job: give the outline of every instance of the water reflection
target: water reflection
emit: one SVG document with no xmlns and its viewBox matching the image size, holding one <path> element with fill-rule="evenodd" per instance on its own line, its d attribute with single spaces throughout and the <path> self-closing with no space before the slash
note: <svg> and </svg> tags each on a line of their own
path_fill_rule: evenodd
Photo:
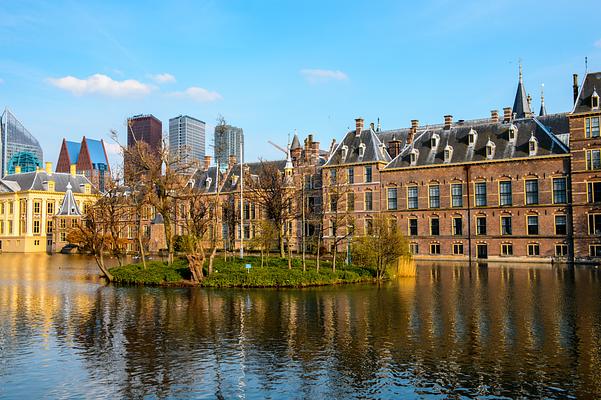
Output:
<svg viewBox="0 0 601 400">
<path fill-rule="evenodd" d="M 2 255 L 0 259 L 0 397 L 102 397 L 117 397 L 234 398 L 376 397 L 381 398 L 444 396 L 450 394 L 507 396 L 564 397 L 569 394 L 581 397 L 601 396 L 599 373 L 601 365 L 601 304 L 599 271 L 589 269 L 556 269 L 544 266 L 533 268 L 499 266 L 419 265 L 417 278 L 404 278 L 379 286 L 353 286 L 299 290 L 220 290 L 105 287 L 96 277 L 93 261 L 83 257 Z"/>
</svg>

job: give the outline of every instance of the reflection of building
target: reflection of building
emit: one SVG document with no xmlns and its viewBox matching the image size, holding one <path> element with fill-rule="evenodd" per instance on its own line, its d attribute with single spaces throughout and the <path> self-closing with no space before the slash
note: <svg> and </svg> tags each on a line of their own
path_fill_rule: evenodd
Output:
<svg viewBox="0 0 601 400">
<path fill-rule="evenodd" d="M 205 122 L 199 120 L 186 115 L 182 116 L 181 115 L 169 120 L 169 149 L 174 154 L 186 165 L 193 163 L 200 166 L 205 154 Z"/>
<path fill-rule="evenodd" d="M 63 139 L 56 168 L 56 172 L 61 172 L 66 173 L 70 172 L 71 165 L 75 164 L 77 173 L 86 176 L 99 191 L 104 192 L 106 180 L 110 179 L 110 168 L 103 140 L 99 140 L 89 139 L 84 136 L 81 143 L 74 142 Z"/>
<path fill-rule="evenodd" d="M 215 127 L 214 134 L 214 151 L 215 161 L 217 162 L 221 169 L 227 167 L 230 155 L 235 155 L 237 160 L 241 160 L 241 143 L 242 145 L 242 151 L 244 151 L 244 137 L 242 128 L 238 128 L 230 125 L 219 125 Z"/>
<path fill-rule="evenodd" d="M 69 210 L 76 204 L 77 210 L 84 213 L 88 204 L 93 203 L 96 199 L 91 183 L 85 176 L 76 174 L 74 166 L 69 173 L 52 173 L 52 163 L 46 162 L 46 169 L 23 173 L 17 165 L 15 173 L 6 176 L 0 180 L 0 250 L 4 252 L 41 252 L 52 251 L 54 246 L 53 242 L 54 222 L 56 215 L 64 204 L 65 193 L 70 185 L 72 192 L 71 198 L 76 202 L 67 203 Z"/>
<path fill-rule="evenodd" d="M 1 171 L 1 176 L 15 173 L 15 166 L 20 166 L 22 172 L 28 172 L 35 171 L 37 167 L 42 167 L 43 155 L 42 149 L 38 142 L 7 108 L 1 116 L 0 125 L 2 158 Z"/>
<path fill-rule="evenodd" d="M 52 237 L 52 251 L 55 252 L 59 251 L 69 243 L 67 239 L 68 230 L 78 226 L 76 225 L 81 222 L 82 214 L 73 193 L 71 183 L 67 182 L 65 189 L 65 193 L 59 209 L 54 218 Z M 48 243 L 50 245 L 50 238 Z"/>
</svg>

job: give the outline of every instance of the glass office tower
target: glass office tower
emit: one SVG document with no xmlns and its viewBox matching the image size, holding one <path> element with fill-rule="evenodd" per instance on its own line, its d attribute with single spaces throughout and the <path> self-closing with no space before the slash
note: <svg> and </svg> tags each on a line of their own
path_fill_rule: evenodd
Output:
<svg viewBox="0 0 601 400">
<path fill-rule="evenodd" d="M 43 159 L 43 151 L 38 141 L 16 118 L 7 108 L 0 118 L 0 135 L 2 155 L 1 176 L 13 174 L 16 166 L 21 166 L 21 172 L 30 172 L 35 171 L 37 167 L 42 167 Z"/>
</svg>

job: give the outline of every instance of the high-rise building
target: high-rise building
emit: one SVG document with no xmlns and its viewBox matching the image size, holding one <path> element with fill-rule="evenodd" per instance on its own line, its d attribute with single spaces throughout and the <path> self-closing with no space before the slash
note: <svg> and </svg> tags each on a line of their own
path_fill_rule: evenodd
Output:
<svg viewBox="0 0 601 400">
<path fill-rule="evenodd" d="M 70 141 L 63 139 L 56 168 L 56 172 L 67 173 L 71 172 L 71 166 L 75 164 L 77 173 L 85 175 L 100 192 L 104 192 L 106 182 L 110 177 L 110 168 L 106 151 L 103 140 L 88 139 L 84 136 L 81 143 Z"/>
<path fill-rule="evenodd" d="M 216 125 L 214 132 L 214 151 L 215 161 L 223 168 L 228 165 L 229 160 L 229 156 L 234 155 L 239 162 L 244 153 L 244 137 L 242 128 L 235 127 L 230 125 Z M 242 148 L 242 155 L 241 152 L 241 146 Z"/>
<path fill-rule="evenodd" d="M 150 113 L 149 115 L 137 115 L 127 119 L 127 143 L 128 147 L 132 147 L 137 142 L 143 142 L 148 144 L 150 151 L 158 155 L 162 148 L 162 122 Z M 130 167 L 126 156 L 124 162 L 125 172 L 130 171 Z"/>
<path fill-rule="evenodd" d="M 2 115 L 0 121 L 0 135 L 2 156 L 1 171 L 1 176 L 15 173 L 15 166 L 20 166 L 21 172 L 28 172 L 35 171 L 38 167 L 42 167 L 43 157 L 43 151 L 38 141 L 16 118 L 7 108 Z"/>
<path fill-rule="evenodd" d="M 179 156 L 182 162 L 186 164 L 193 163 L 200 167 L 205 154 L 205 122 L 186 115 L 180 115 L 169 120 L 169 147 L 170 151 Z"/>
</svg>

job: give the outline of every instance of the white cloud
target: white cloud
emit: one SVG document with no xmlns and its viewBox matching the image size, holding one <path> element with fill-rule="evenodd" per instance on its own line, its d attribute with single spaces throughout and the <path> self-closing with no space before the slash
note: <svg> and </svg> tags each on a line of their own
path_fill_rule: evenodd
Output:
<svg viewBox="0 0 601 400">
<path fill-rule="evenodd" d="M 98 94 L 115 97 L 132 96 L 146 95 L 152 91 L 153 87 L 150 85 L 142 83 L 136 80 L 131 79 L 119 81 L 102 74 L 95 74 L 84 79 L 80 79 L 72 76 L 68 76 L 60 78 L 49 78 L 47 82 L 63 90 L 68 91 L 78 96 L 86 94 Z"/>
<path fill-rule="evenodd" d="M 347 74 L 339 70 L 312 69 L 301 69 L 300 73 L 308 82 L 313 84 L 335 80 L 340 81 L 348 80 Z"/>
<path fill-rule="evenodd" d="M 177 81 L 176 80 L 175 78 L 172 74 L 166 73 L 162 73 L 160 74 L 150 75 L 150 78 L 154 81 L 159 84 L 169 83 L 173 83 Z"/>
<path fill-rule="evenodd" d="M 202 102 L 212 102 L 220 100 L 223 98 L 218 92 L 212 91 L 199 87 L 190 87 L 182 92 L 174 92 L 170 95 L 177 97 L 188 98 L 195 101 Z"/>
<path fill-rule="evenodd" d="M 105 140 L 104 144 L 107 154 L 113 154 L 118 155 L 122 154 L 122 149 L 120 145 L 116 143 L 107 143 Z"/>
<path fill-rule="evenodd" d="M 600 48 L 601 48 L 601 39 L 600 39 L 598 40 L 594 43 L 594 45 L 595 47 Z"/>
</svg>

